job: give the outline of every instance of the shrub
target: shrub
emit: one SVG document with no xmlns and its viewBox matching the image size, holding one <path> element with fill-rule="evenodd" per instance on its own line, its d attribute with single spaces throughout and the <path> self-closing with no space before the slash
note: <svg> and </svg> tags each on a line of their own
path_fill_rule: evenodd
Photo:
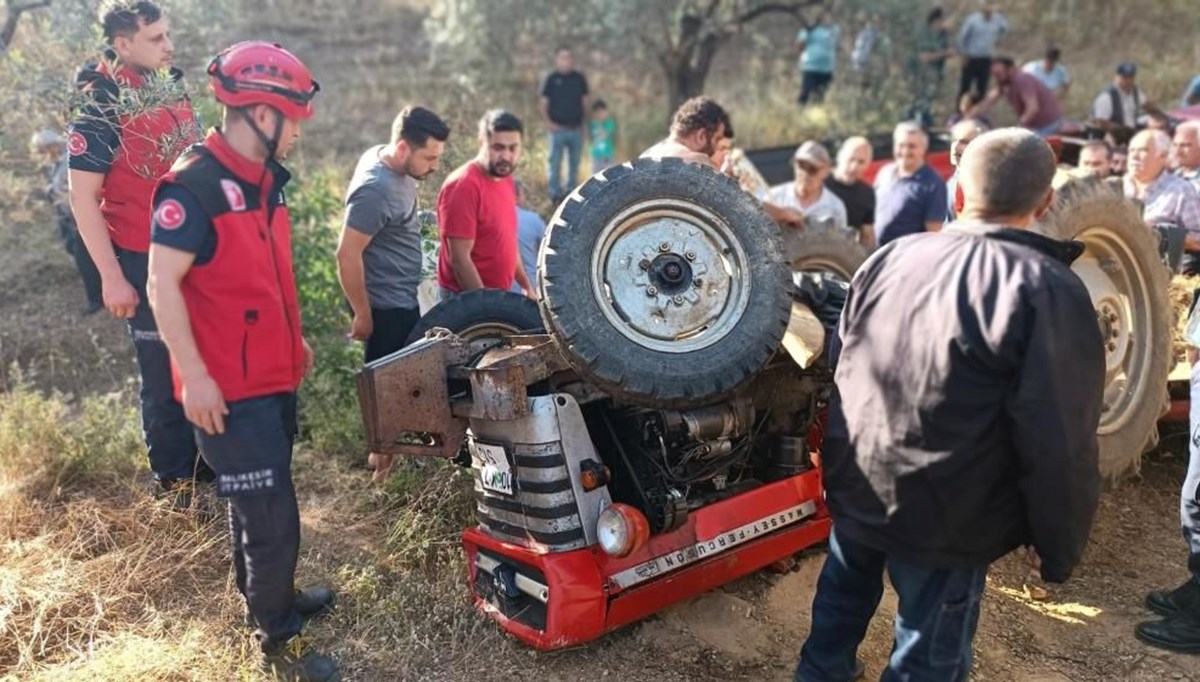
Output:
<svg viewBox="0 0 1200 682">
<path fill-rule="evenodd" d="M 117 393 L 85 397 L 77 408 L 72 408 L 60 393 L 43 394 L 30 387 L 15 368 L 11 373 L 17 380 L 10 390 L 0 394 L 0 475 L 36 488 L 33 492 L 45 493 L 99 479 L 130 478 L 138 470 L 145 467 L 144 449 L 137 409 L 129 395 Z"/>
<path fill-rule="evenodd" d="M 335 255 L 342 208 L 342 179 L 334 172 L 323 170 L 303 178 L 288 196 L 289 208 L 293 223 L 293 259 L 305 335 L 316 355 L 316 365 L 301 387 L 301 438 L 319 452 L 346 457 L 362 454 L 363 449 L 362 424 L 353 377 L 361 365 L 361 349 L 345 337 L 351 320 L 338 282 Z"/>
</svg>

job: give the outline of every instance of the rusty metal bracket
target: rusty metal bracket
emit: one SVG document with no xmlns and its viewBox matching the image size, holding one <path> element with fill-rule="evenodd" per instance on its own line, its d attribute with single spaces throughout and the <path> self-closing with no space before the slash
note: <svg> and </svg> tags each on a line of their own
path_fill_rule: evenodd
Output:
<svg viewBox="0 0 1200 682">
<path fill-rule="evenodd" d="M 451 335 L 442 335 L 423 339 L 395 353 L 368 364 L 356 376 L 359 400 L 370 450 L 377 453 L 452 457 L 458 452 L 467 429 L 467 420 L 453 415 L 447 385 L 447 367 L 468 362 L 469 350 L 460 338 Z"/>
</svg>

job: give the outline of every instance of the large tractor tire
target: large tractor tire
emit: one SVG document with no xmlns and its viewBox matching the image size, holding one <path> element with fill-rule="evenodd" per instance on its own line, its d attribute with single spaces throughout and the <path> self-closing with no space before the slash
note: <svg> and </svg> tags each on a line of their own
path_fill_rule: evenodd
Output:
<svg viewBox="0 0 1200 682">
<path fill-rule="evenodd" d="M 437 304 L 421 317 L 410 334 L 406 343 L 411 344 L 425 336 L 426 332 L 438 327 L 446 329 L 469 341 L 480 339 L 497 338 L 523 333 L 542 333 L 544 329 L 537 305 L 526 296 L 496 289 L 482 289 L 464 293 Z"/>
<path fill-rule="evenodd" d="M 1087 287 L 1096 311 L 1106 351 L 1106 376 L 1103 405 L 1098 432 L 1101 473 L 1111 480 L 1138 467 L 1141 455 L 1157 443 L 1157 422 L 1167 406 L 1167 378 L 1171 363 L 1172 315 L 1168 298 L 1169 273 L 1159 256 L 1155 232 L 1146 227 L 1135 204 L 1104 187 L 1076 189 L 1069 198 L 1060 202 L 1034 230 L 1051 237 L 1081 242 L 1086 249 L 1071 267 Z"/>
<path fill-rule="evenodd" d="M 784 228 L 784 242 L 786 253 L 793 271 L 799 273 L 819 272 L 830 273 L 847 282 L 851 281 L 854 274 L 865 261 L 868 256 L 867 250 L 847 234 L 827 231 L 821 232 L 799 231 Z"/>
<path fill-rule="evenodd" d="M 574 370 L 619 401 L 643 406 L 680 407 L 717 401 L 756 375 L 779 348 L 790 316 L 791 275 L 778 228 L 751 196 L 740 190 L 735 181 L 709 168 L 675 159 L 639 159 L 594 175 L 563 202 L 554 216 L 539 255 L 542 318 Z"/>
</svg>

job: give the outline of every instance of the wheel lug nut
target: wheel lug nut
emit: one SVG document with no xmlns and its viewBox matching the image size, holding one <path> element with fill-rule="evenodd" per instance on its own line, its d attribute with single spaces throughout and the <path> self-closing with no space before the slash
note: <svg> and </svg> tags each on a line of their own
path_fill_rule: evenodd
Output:
<svg viewBox="0 0 1200 682">
<path fill-rule="evenodd" d="M 682 296 L 680 295 L 675 295 L 672 300 L 677 305 L 682 305 L 682 304 L 684 300 Z"/>
<path fill-rule="evenodd" d="M 685 253 L 685 258 L 690 261 L 695 260 L 696 256 L 695 252 L 690 250 Z"/>
<path fill-rule="evenodd" d="M 646 296 L 653 297 L 657 295 L 658 291 L 655 286 L 651 285 L 646 288 Z"/>
<path fill-rule="evenodd" d="M 695 278 L 693 281 L 693 286 L 696 288 L 701 288 L 703 285 L 703 280 L 700 278 Z"/>
<path fill-rule="evenodd" d="M 670 244 L 666 242 L 662 242 L 659 246 L 659 250 L 662 252 L 666 252 L 670 250 Z"/>
<path fill-rule="evenodd" d="M 1116 345 L 1115 343 L 1110 341 L 1107 345 L 1108 350 L 1111 351 L 1115 351 L 1116 349 Z"/>
<path fill-rule="evenodd" d="M 642 259 L 639 264 L 640 269 L 644 271 L 648 271 L 651 266 L 651 262 L 646 259 Z"/>
</svg>

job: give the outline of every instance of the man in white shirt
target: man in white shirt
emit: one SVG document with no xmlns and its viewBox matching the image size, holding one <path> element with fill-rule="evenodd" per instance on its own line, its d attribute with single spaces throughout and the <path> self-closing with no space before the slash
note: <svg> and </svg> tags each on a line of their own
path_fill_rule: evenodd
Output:
<svg viewBox="0 0 1200 682">
<path fill-rule="evenodd" d="M 995 10 L 990 0 L 983 0 L 980 10 L 969 15 L 962 25 L 958 36 L 957 47 L 964 60 L 957 100 L 961 100 L 963 95 L 971 90 L 983 96 L 988 90 L 991 62 L 996 53 L 996 44 L 1010 29 L 1005 17 Z"/>
<path fill-rule="evenodd" d="M 1102 130 L 1135 130 L 1138 126 L 1138 116 L 1140 112 L 1151 113 L 1161 113 L 1160 109 L 1152 102 L 1147 99 L 1136 83 L 1137 68 L 1134 63 L 1126 61 L 1119 64 L 1116 70 L 1113 83 L 1098 94 L 1093 103 L 1091 124 Z"/>
<path fill-rule="evenodd" d="M 1061 62 L 1061 52 L 1059 48 L 1051 46 L 1047 49 L 1043 59 L 1030 61 L 1022 67 L 1023 71 L 1034 76 L 1050 89 L 1060 101 L 1065 100 L 1072 81 L 1069 70 Z"/>
<path fill-rule="evenodd" d="M 771 188 L 767 201 L 777 206 L 798 211 L 803 214 L 803 230 L 808 231 L 835 231 L 848 232 L 846 208 L 842 201 L 831 191 L 826 188 L 824 183 L 831 170 L 831 158 L 825 147 L 814 141 L 806 141 L 793 154 L 794 182 L 782 184 Z"/>
</svg>

